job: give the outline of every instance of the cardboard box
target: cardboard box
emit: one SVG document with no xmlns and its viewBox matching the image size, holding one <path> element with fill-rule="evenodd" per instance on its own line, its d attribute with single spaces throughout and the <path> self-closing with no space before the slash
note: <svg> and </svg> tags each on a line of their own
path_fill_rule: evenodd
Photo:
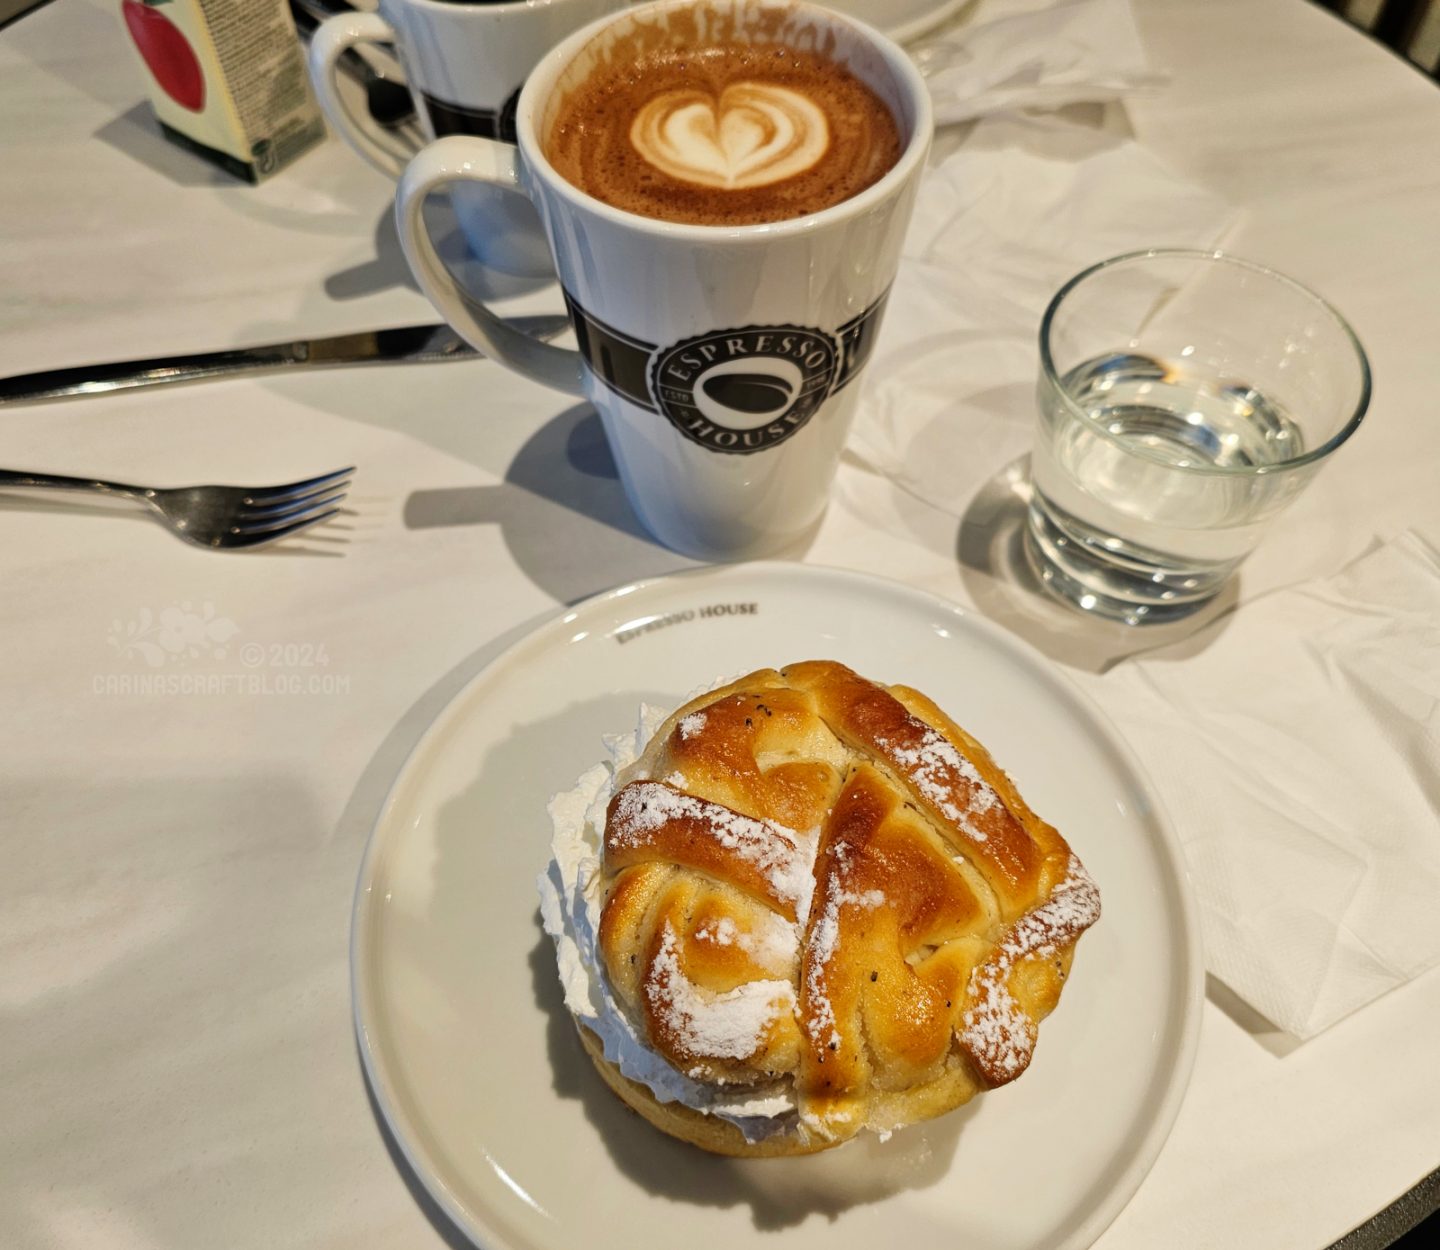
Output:
<svg viewBox="0 0 1440 1250">
<path fill-rule="evenodd" d="M 164 133 L 175 142 L 210 159 L 237 176 L 256 184 L 323 139 L 325 127 L 309 85 L 304 57 L 286 0 L 120 0 L 119 8 L 128 37 L 140 60 L 154 110 Z"/>
</svg>

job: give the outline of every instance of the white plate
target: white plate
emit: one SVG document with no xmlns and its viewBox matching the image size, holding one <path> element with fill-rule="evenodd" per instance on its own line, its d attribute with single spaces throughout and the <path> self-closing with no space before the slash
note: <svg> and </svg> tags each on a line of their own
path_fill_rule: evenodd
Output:
<svg viewBox="0 0 1440 1250">
<path fill-rule="evenodd" d="M 362 1055 L 377 1102 L 418 1177 L 456 1223 L 489 1250 L 739 1249 L 761 1243 L 832 1250 L 889 1245 L 1032 1249 L 1087 1246 L 1120 1210 L 1150 1167 L 1177 1112 L 1193 1057 L 1202 989 L 1198 939 L 1179 849 L 1128 751 L 1096 710 L 1035 654 L 954 604 L 872 578 L 787 563 L 702 570 L 608 592 L 545 625 L 486 668 L 430 727 L 398 777 L 362 862 L 352 933 L 353 992 Z M 673 1142 L 621 1106 L 590 1067 L 562 1005 L 552 951 L 539 926 L 535 879 L 548 861 L 547 798 L 602 756 L 601 734 L 631 728 L 639 700 L 670 704 L 711 679 L 808 658 L 837 658 L 872 678 L 920 687 L 990 748 L 1034 808 L 1060 828 L 1100 883 L 1105 915 L 1082 940 L 1063 1002 L 1042 1028 L 1035 1060 L 1023 1079 L 934 1122 L 806 1159 L 730 1161 Z"/>
</svg>

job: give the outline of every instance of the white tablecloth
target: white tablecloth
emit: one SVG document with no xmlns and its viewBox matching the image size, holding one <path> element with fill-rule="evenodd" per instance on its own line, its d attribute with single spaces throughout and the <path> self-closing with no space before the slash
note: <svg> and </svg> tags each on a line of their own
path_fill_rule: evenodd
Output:
<svg viewBox="0 0 1440 1250">
<path fill-rule="evenodd" d="M 278 378 L 0 411 L 0 464 L 141 480 L 267 482 L 357 464 L 351 516 L 291 548 L 248 559 L 190 550 L 147 520 L 54 501 L 0 497 L 0 629 L 8 695 L 0 722 L 0 821 L 6 853 L 0 900 L 0 1245 L 151 1248 L 429 1246 L 442 1242 L 389 1156 L 364 1093 L 348 1019 L 347 926 L 355 869 L 379 800 L 419 731 L 486 658 L 563 602 L 687 563 L 645 539 L 622 499 L 590 412 L 481 363 Z M 1377 397 L 1364 431 L 1245 568 L 1241 597 L 1333 572 L 1372 543 L 1410 527 L 1440 543 L 1440 425 L 1432 416 L 1440 384 L 1440 91 L 1305 0 L 1136 0 L 1146 50 L 1172 83 L 1128 107 L 1139 140 L 1177 169 L 1247 210 L 1233 247 L 1321 289 L 1348 315 L 1373 358 Z M 390 186 L 333 142 L 258 190 L 242 187 L 167 144 L 153 131 L 110 5 L 65 0 L 0 31 L 0 373 L 434 319 L 406 278 L 389 219 Z M 1121 1247 L 1324 1247 L 1440 1164 L 1440 1085 L 1434 1062 L 1440 974 L 1430 972 L 1297 1049 L 1212 984 L 1191 1091 L 1158 1165 L 1100 1244 Z M 1086 668 L 1130 645 L 1026 604 L 1003 579 L 957 556 L 957 520 L 849 466 L 805 560 L 883 574 L 977 607 L 1065 664 Z M 138 696 L 125 681 L 150 670 L 140 642 L 213 660 L 224 647 L 265 684 Z M 552 294 L 515 291 L 515 308 L 550 306 Z"/>
</svg>

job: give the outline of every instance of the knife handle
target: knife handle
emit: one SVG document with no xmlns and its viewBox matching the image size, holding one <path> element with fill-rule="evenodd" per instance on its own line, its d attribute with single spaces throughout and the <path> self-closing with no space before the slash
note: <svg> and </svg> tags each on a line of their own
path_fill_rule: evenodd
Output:
<svg viewBox="0 0 1440 1250">
<path fill-rule="evenodd" d="M 170 359 L 160 358 L 57 369 L 0 379 L 0 403 L 106 393 L 150 385 L 189 382 L 234 374 L 273 370 L 307 362 L 309 354 L 308 344 L 298 342 L 245 349 L 234 349 Z"/>
<path fill-rule="evenodd" d="M 141 387 L 281 371 L 329 367 L 434 363 L 475 359 L 480 354 L 444 324 L 423 324 L 344 333 L 326 337 L 179 356 L 78 366 L 0 378 L 0 405 L 120 392 Z M 570 328 L 570 321 L 563 313 L 513 317 L 508 326 L 521 336 L 542 341 L 554 339 Z"/>
</svg>

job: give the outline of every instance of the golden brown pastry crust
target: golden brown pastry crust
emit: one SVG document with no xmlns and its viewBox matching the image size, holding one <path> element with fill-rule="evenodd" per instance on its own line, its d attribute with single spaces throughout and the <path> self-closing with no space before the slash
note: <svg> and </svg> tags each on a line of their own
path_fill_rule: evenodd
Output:
<svg viewBox="0 0 1440 1250">
<path fill-rule="evenodd" d="M 1055 1007 L 1079 936 L 1099 915 L 1099 893 L 1058 831 L 1034 814 L 984 748 L 918 691 L 873 684 L 836 662 L 812 661 L 755 673 L 688 703 L 667 720 L 620 783 L 608 809 L 602 866 L 604 899 L 598 944 L 611 985 L 654 1049 L 693 1079 L 741 1092 L 790 1082 L 800 1114 L 797 1129 L 754 1146 L 725 1121 L 655 1099 L 597 1055 L 593 1034 L 585 1042 L 610 1087 L 658 1128 L 726 1155 L 804 1153 L 845 1141 L 864 1126 L 884 1131 L 949 1111 L 982 1090 L 1016 1079 L 1030 1063 L 1039 1021 Z"/>
</svg>

